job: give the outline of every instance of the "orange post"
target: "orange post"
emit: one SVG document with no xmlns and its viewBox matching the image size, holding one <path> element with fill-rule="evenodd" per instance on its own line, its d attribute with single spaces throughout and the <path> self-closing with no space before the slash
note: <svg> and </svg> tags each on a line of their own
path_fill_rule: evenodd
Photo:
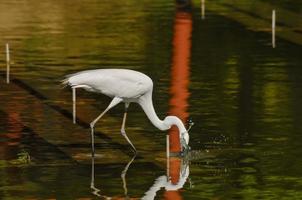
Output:
<svg viewBox="0 0 302 200">
<path fill-rule="evenodd" d="M 192 24 L 191 13 L 183 12 L 176 12 L 176 18 L 174 26 L 173 50 L 172 67 L 172 76 L 170 92 L 171 96 L 170 105 L 170 114 L 177 116 L 184 122 L 187 120 L 188 116 L 187 108 L 188 104 L 187 100 L 189 96 L 188 86 L 189 82 L 190 55 L 191 45 L 191 40 Z M 170 152 L 180 152 L 181 149 L 180 144 L 178 129 L 176 127 L 172 127 L 169 132 L 170 136 Z"/>
<path fill-rule="evenodd" d="M 189 79 L 191 41 L 192 23 L 192 17 L 191 13 L 183 11 L 177 10 L 174 26 L 173 49 L 172 67 L 171 70 L 172 74 L 170 93 L 171 94 L 170 105 L 170 113 L 168 114 L 177 116 L 184 122 L 187 120 L 188 116 L 187 108 L 189 103 L 187 101 L 190 94 L 188 90 Z M 172 184 L 176 184 L 179 182 L 181 166 L 181 159 L 176 157 L 170 157 L 168 163 L 169 161 L 169 174 L 170 180 Z M 181 148 L 179 135 L 179 131 L 176 127 L 172 127 L 169 132 L 170 152 L 180 152 Z M 164 198 L 168 200 L 181 200 L 182 197 L 179 191 L 165 191 Z"/>
</svg>

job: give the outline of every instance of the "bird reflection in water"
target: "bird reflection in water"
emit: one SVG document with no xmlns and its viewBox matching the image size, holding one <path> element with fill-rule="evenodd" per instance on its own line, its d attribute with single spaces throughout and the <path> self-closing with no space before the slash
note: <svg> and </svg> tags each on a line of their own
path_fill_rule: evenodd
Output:
<svg viewBox="0 0 302 200">
<path fill-rule="evenodd" d="M 162 175 L 155 179 L 154 183 L 145 194 L 142 198 L 144 200 L 151 200 L 155 198 L 158 191 L 160 191 L 163 187 L 165 191 L 164 195 L 164 199 L 172 199 L 177 200 L 182 199 L 181 194 L 180 196 L 179 190 L 182 189 L 187 181 L 188 179 L 190 182 L 189 175 L 189 162 L 186 156 L 184 157 L 172 157 L 168 158 L 168 162 L 170 163 L 170 168 L 167 168 L 167 175 Z"/>
<path fill-rule="evenodd" d="M 101 190 L 96 187 L 95 184 L 95 156 L 92 156 L 91 165 L 91 182 L 90 187 L 92 191 L 92 194 L 98 197 L 105 199 L 111 199 L 114 198 L 109 196 L 103 195 L 101 194 Z M 126 175 L 129 168 L 131 164 L 132 164 L 136 157 L 136 155 L 134 155 L 130 161 L 127 164 L 121 173 L 121 177 L 123 184 L 124 193 L 125 199 L 130 199 L 128 196 L 128 192 L 126 179 Z"/>
<path fill-rule="evenodd" d="M 155 198 L 158 191 L 164 188 L 165 192 L 165 199 L 169 199 L 173 195 L 175 200 L 182 199 L 178 191 L 179 189 L 183 188 L 185 184 L 189 178 L 189 160 L 187 156 L 183 157 L 172 157 L 167 159 L 170 164 L 170 168 L 167 168 L 167 175 L 162 175 L 155 179 L 154 183 L 144 195 L 142 198 L 132 198 L 128 196 L 128 192 L 126 175 L 129 168 L 135 159 L 136 157 L 135 155 L 127 164 L 121 173 L 121 178 L 123 183 L 124 197 L 126 199 L 138 199 L 151 200 Z M 101 190 L 95 186 L 95 158 L 93 155 L 91 163 L 91 182 L 90 187 L 92 191 L 92 194 L 100 198 L 105 199 L 114 199 L 114 197 L 109 196 L 101 194 Z"/>
</svg>

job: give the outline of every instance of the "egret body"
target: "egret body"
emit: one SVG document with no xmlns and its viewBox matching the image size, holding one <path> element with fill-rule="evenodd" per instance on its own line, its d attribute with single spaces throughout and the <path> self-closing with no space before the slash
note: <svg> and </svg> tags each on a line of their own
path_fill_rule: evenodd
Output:
<svg viewBox="0 0 302 200">
<path fill-rule="evenodd" d="M 127 110 L 131 102 L 137 103 L 141 106 L 148 118 L 154 126 L 163 131 L 170 129 L 172 125 L 176 125 L 178 127 L 182 150 L 188 149 L 189 135 L 182 121 L 177 116 L 168 116 L 163 120 L 159 119 L 154 109 L 152 100 L 153 82 L 150 77 L 140 72 L 132 70 L 122 69 L 97 69 L 93 70 L 89 70 L 83 71 L 67 76 L 63 83 L 72 87 L 73 89 L 78 88 L 83 88 L 88 91 L 105 94 L 113 99 L 109 105 L 97 118 L 90 123 L 91 131 L 92 149 L 94 154 L 94 127 L 96 123 L 107 111 L 121 102 L 125 102 L 125 111 L 122 124 L 121 131 L 122 134 L 136 152 L 136 150 L 134 146 L 127 136 L 125 130 L 125 125 L 127 114 Z"/>
</svg>

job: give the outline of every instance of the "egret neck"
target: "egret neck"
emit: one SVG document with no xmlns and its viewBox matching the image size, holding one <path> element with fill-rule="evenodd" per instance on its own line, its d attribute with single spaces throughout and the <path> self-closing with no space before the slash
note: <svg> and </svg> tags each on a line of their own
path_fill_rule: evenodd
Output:
<svg viewBox="0 0 302 200">
<path fill-rule="evenodd" d="M 183 123 L 178 117 L 174 116 L 167 116 L 164 120 L 160 120 L 157 115 L 154 109 L 154 107 L 152 101 L 152 91 L 149 93 L 145 94 L 139 98 L 138 102 L 146 114 L 147 116 L 154 126 L 161 130 L 167 130 L 171 128 L 171 126 L 175 125 L 178 127 L 179 131 L 179 135 L 181 144 L 184 150 L 185 149 L 189 148 L 188 144 L 189 142 L 189 136 L 187 131 Z"/>
<path fill-rule="evenodd" d="M 154 126 L 163 131 L 166 130 L 170 129 L 170 128 L 169 124 L 164 123 L 164 121 L 159 119 L 154 109 L 152 98 L 152 89 L 151 91 L 145 94 L 138 99 L 138 104 L 141 106 L 148 118 Z"/>
</svg>

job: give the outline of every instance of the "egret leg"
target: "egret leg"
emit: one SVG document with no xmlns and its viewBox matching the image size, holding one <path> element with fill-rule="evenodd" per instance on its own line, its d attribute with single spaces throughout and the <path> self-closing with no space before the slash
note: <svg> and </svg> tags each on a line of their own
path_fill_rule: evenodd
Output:
<svg viewBox="0 0 302 200">
<path fill-rule="evenodd" d="M 121 174 L 121 176 L 123 183 L 124 193 L 127 198 L 128 196 L 127 183 L 126 179 L 126 175 L 129 167 L 132 163 L 134 160 L 136 156 L 136 154 L 135 154 L 125 167 Z"/>
<path fill-rule="evenodd" d="M 90 188 L 92 189 L 92 193 L 97 196 L 100 197 L 101 197 L 100 193 L 99 195 L 100 191 L 97 187 L 96 189 L 94 182 L 95 184 L 95 174 L 94 165 L 95 167 L 94 163 L 94 159 L 95 159 L 93 155 L 91 159 L 92 163 L 91 164 L 91 181 Z"/>
<path fill-rule="evenodd" d="M 113 107 L 115 106 L 122 101 L 122 99 L 118 97 L 115 97 L 111 102 L 107 108 L 94 120 L 90 123 L 91 131 L 91 139 L 92 151 L 92 155 L 93 157 L 95 152 L 94 145 L 94 127 L 97 121 L 109 110 Z"/>
<path fill-rule="evenodd" d="M 127 111 L 130 104 L 131 103 L 125 103 L 125 110 L 124 114 L 123 119 L 121 130 L 121 134 L 124 136 L 127 141 L 131 146 L 134 151 L 135 155 L 137 153 L 136 149 L 128 137 L 125 130 L 125 126 L 127 115 Z"/>
</svg>

